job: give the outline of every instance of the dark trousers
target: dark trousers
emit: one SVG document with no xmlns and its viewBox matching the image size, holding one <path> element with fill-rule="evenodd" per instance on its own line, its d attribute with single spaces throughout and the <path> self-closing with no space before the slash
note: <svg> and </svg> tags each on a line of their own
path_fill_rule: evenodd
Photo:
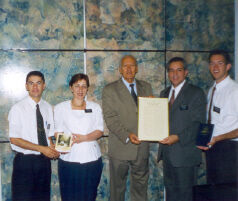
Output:
<svg viewBox="0 0 238 201">
<path fill-rule="evenodd" d="M 238 179 L 238 141 L 225 140 L 215 144 L 211 149 L 206 152 L 207 172 L 207 183 L 210 184 L 234 183 L 237 183 Z"/>
<path fill-rule="evenodd" d="M 149 172 L 148 162 L 148 158 L 144 158 L 138 157 L 138 159 L 133 161 L 120 160 L 109 157 L 110 179 L 110 201 L 124 201 L 125 199 L 126 183 L 128 173 L 130 169 L 130 200 L 133 201 L 147 201 L 147 191 Z"/>
<path fill-rule="evenodd" d="M 12 185 L 12 201 L 50 201 L 50 193 L 51 171 L 51 164 L 50 159 L 42 155 L 35 155 L 31 154 L 29 155 L 25 155 L 18 152 L 15 157 L 13 162 Z"/>
<path fill-rule="evenodd" d="M 60 186 L 61 195 L 62 201 L 94 201 L 96 200 L 97 192 L 97 188 L 99 184 L 103 167 L 101 158 L 100 158 L 96 161 L 94 161 L 82 164 L 73 162 L 69 162 L 59 159 L 58 164 L 58 170 Z"/>
<path fill-rule="evenodd" d="M 166 193 L 166 201 L 192 201 L 193 197 L 193 187 L 195 183 L 196 173 L 196 167 L 192 166 L 193 167 L 173 167 L 169 162 L 163 161 L 164 184 L 165 185 Z"/>
</svg>

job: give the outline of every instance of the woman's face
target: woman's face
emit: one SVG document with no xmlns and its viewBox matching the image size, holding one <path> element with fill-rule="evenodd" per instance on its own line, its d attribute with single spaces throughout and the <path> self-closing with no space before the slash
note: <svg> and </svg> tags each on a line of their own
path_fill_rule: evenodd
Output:
<svg viewBox="0 0 238 201">
<path fill-rule="evenodd" d="M 83 80 L 79 80 L 76 82 L 71 86 L 70 87 L 71 90 L 73 94 L 74 98 L 80 99 L 84 99 L 85 95 L 86 96 L 88 88 L 87 85 L 86 80 L 82 79 Z"/>
</svg>

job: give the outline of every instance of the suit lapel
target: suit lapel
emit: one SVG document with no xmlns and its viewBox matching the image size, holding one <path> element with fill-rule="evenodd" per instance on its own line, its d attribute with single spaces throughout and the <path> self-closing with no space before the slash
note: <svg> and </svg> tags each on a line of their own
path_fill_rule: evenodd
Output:
<svg viewBox="0 0 238 201">
<path fill-rule="evenodd" d="M 120 95 L 120 97 L 124 97 L 123 98 L 126 103 L 126 105 L 130 105 L 130 106 L 134 105 L 137 109 L 137 106 L 134 100 L 133 99 L 133 98 L 129 91 L 121 79 L 118 82 L 118 92 Z"/>
<path fill-rule="evenodd" d="M 188 86 L 187 80 L 184 84 L 184 85 L 181 89 L 174 102 L 171 108 L 171 112 L 172 111 L 178 107 L 179 107 L 181 103 L 184 99 L 184 90 L 185 92 Z"/>
<path fill-rule="evenodd" d="M 141 97 L 143 93 L 144 95 L 143 91 L 144 92 L 143 86 L 141 84 L 137 79 L 136 81 L 137 94 L 138 98 L 140 95 Z"/>
<path fill-rule="evenodd" d="M 171 85 L 170 87 L 168 87 L 164 93 L 164 98 L 169 98 L 169 94 L 171 89 Z"/>
</svg>

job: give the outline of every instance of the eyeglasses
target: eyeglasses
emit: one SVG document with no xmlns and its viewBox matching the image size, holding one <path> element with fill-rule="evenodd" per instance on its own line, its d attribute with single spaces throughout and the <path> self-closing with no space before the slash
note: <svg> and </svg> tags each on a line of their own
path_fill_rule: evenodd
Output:
<svg viewBox="0 0 238 201">
<path fill-rule="evenodd" d="M 43 84 L 43 82 L 41 81 L 35 82 L 29 81 L 28 80 L 27 85 L 32 86 L 35 84 L 39 86 Z"/>
<path fill-rule="evenodd" d="M 220 61 L 218 62 L 211 62 L 210 61 L 209 66 L 213 67 L 217 65 L 218 66 L 220 67 L 225 65 L 225 62 Z"/>
<path fill-rule="evenodd" d="M 84 90 L 86 90 L 88 87 L 85 85 L 81 85 L 75 84 L 77 85 L 73 85 L 73 87 L 80 89 L 80 88 Z"/>
</svg>

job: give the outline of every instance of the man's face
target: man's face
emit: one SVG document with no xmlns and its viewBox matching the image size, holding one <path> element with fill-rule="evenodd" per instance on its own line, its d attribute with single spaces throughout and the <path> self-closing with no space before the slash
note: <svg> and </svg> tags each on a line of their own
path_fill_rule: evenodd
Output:
<svg viewBox="0 0 238 201">
<path fill-rule="evenodd" d="M 176 87 L 185 80 L 186 77 L 188 73 L 188 71 L 184 69 L 183 63 L 179 61 L 175 62 L 173 62 L 169 65 L 168 74 L 169 79 L 174 87 Z"/>
<path fill-rule="evenodd" d="M 231 64 L 226 64 L 226 63 L 225 59 L 223 55 L 214 55 L 210 58 L 209 67 L 210 73 L 211 73 L 216 82 L 217 84 L 226 78 L 231 67 Z"/>
<path fill-rule="evenodd" d="M 132 57 L 128 57 L 130 56 L 123 58 L 122 62 L 121 60 L 121 65 L 119 69 L 119 71 L 123 77 L 127 82 L 132 83 L 134 80 L 136 74 L 138 70 L 138 67 L 137 67 L 135 59 Z"/>
<path fill-rule="evenodd" d="M 29 77 L 27 82 L 26 85 L 26 89 L 28 92 L 30 97 L 34 100 L 38 100 L 40 99 L 45 88 L 45 84 L 42 79 L 41 77 L 32 75 L 32 76 Z"/>
</svg>

